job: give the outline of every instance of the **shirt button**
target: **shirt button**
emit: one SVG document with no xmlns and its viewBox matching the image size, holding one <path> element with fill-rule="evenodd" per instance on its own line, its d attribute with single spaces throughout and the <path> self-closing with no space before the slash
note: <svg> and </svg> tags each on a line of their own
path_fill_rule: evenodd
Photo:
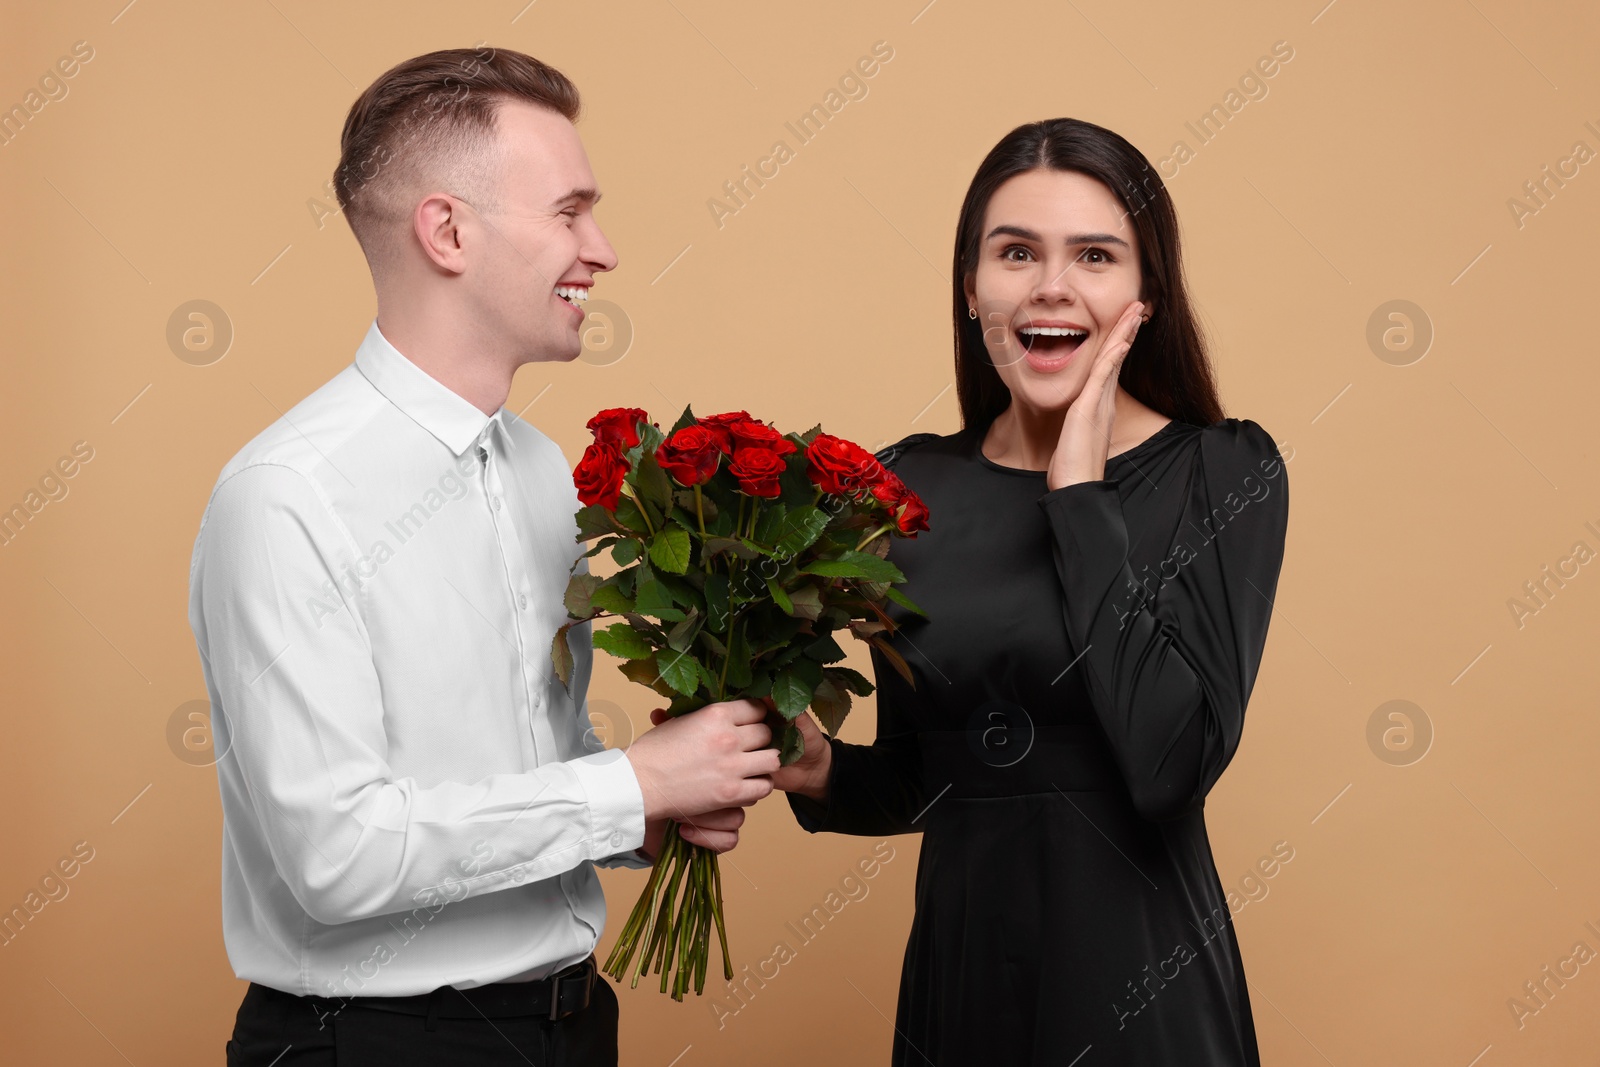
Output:
<svg viewBox="0 0 1600 1067">
<path fill-rule="evenodd" d="M 621 848 L 624 842 L 624 838 L 620 831 L 614 831 L 611 837 L 611 845 L 615 848 Z"/>
<path fill-rule="evenodd" d="M 527 599 L 526 595 L 519 595 L 519 606 L 523 609 L 527 609 Z"/>
<path fill-rule="evenodd" d="M 501 498 L 495 497 L 493 501 L 493 505 L 496 511 L 501 510 L 502 504 Z"/>
</svg>

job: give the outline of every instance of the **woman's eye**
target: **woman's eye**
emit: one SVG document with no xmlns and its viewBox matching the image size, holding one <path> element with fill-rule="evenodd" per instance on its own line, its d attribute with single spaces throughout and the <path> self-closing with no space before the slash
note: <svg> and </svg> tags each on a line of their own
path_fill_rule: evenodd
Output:
<svg viewBox="0 0 1600 1067">
<path fill-rule="evenodd" d="M 1097 248 L 1091 248 L 1084 252 L 1081 258 L 1090 263 L 1099 264 L 1105 264 L 1114 262 L 1114 259 L 1104 250 Z M 1098 256 L 1103 258 L 1096 260 L 1088 259 L 1091 256 Z"/>
<path fill-rule="evenodd" d="M 1031 252 L 1023 246 L 1013 245 L 1002 250 L 1001 255 L 1001 259 L 1013 262 L 1024 262 L 1027 258 L 1031 258 Z M 1013 257 L 1012 253 L 1020 253 L 1023 258 L 1019 259 Z"/>
</svg>

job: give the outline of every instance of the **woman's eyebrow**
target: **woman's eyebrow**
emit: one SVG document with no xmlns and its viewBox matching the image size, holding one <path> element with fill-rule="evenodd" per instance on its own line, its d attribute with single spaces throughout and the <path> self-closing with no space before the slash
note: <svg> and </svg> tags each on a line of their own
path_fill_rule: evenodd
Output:
<svg viewBox="0 0 1600 1067">
<path fill-rule="evenodd" d="M 1063 242 L 1068 245 L 1090 244 L 1095 243 L 1115 244 L 1126 248 L 1130 247 L 1126 241 L 1119 237 L 1106 233 L 1088 233 L 1082 234 L 1068 235 Z M 1002 235 L 1013 236 L 1043 244 L 1043 238 L 1037 233 L 1024 227 L 1007 224 L 997 226 L 987 235 L 986 240 Z"/>
</svg>

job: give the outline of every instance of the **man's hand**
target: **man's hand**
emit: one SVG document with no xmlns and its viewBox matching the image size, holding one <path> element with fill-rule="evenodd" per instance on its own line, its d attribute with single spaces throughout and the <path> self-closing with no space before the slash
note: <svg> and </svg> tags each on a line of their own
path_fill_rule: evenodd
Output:
<svg viewBox="0 0 1600 1067">
<path fill-rule="evenodd" d="M 684 841 L 720 853 L 730 851 L 737 845 L 739 828 L 745 819 L 745 809 L 741 807 L 730 807 L 700 814 L 679 822 L 679 834 Z M 659 855 L 668 819 L 647 822 L 645 840 L 640 850 L 652 861 Z"/>
<path fill-rule="evenodd" d="M 724 825 L 727 820 L 706 822 L 705 813 L 751 805 L 773 792 L 771 774 L 779 769 L 779 754 L 769 746 L 773 735 L 764 722 L 767 708 L 748 699 L 714 703 L 689 714 L 661 722 L 634 741 L 626 751 L 643 793 L 646 823 L 669 818 L 720 833 L 738 829 Z"/>
<path fill-rule="evenodd" d="M 802 713 L 794 721 L 802 736 L 804 754 L 788 767 L 781 767 L 771 774 L 774 789 L 804 795 L 820 803 L 826 803 L 832 759 L 831 744 L 809 713 Z M 659 726 L 668 720 L 667 710 L 658 708 L 651 711 L 650 718 L 653 725 Z M 770 698 L 762 698 L 762 703 L 767 704 L 769 723 L 777 713 L 770 703 Z"/>
</svg>

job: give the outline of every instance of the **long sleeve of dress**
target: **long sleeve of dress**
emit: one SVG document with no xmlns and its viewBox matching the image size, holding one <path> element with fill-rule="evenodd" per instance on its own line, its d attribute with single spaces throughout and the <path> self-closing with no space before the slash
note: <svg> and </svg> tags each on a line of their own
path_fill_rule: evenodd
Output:
<svg viewBox="0 0 1600 1067">
<path fill-rule="evenodd" d="M 1080 482 L 1044 494 L 1038 501 L 1052 528 L 1056 567 L 1064 592 L 1064 615 L 1072 653 L 1139 815 L 1158 822 L 1179 818 L 1200 805 L 1234 755 L 1240 740 L 1245 709 L 1263 652 L 1285 545 L 1288 509 L 1287 471 L 1270 435 L 1252 420 L 1227 419 L 1203 430 L 1183 512 L 1169 546 L 1153 547 L 1160 559 L 1131 561 L 1129 533 L 1117 481 Z"/>
<path fill-rule="evenodd" d="M 799 824 L 809 832 L 823 831 L 866 836 L 908 833 L 921 829 L 914 820 L 925 808 L 921 754 L 915 731 L 902 718 L 892 697 L 880 688 L 878 692 L 878 734 L 870 747 L 831 739 L 832 762 L 826 803 L 820 803 L 794 793 L 786 794 Z M 875 678 L 884 679 L 893 669 L 874 651 L 872 655 Z"/>
</svg>

